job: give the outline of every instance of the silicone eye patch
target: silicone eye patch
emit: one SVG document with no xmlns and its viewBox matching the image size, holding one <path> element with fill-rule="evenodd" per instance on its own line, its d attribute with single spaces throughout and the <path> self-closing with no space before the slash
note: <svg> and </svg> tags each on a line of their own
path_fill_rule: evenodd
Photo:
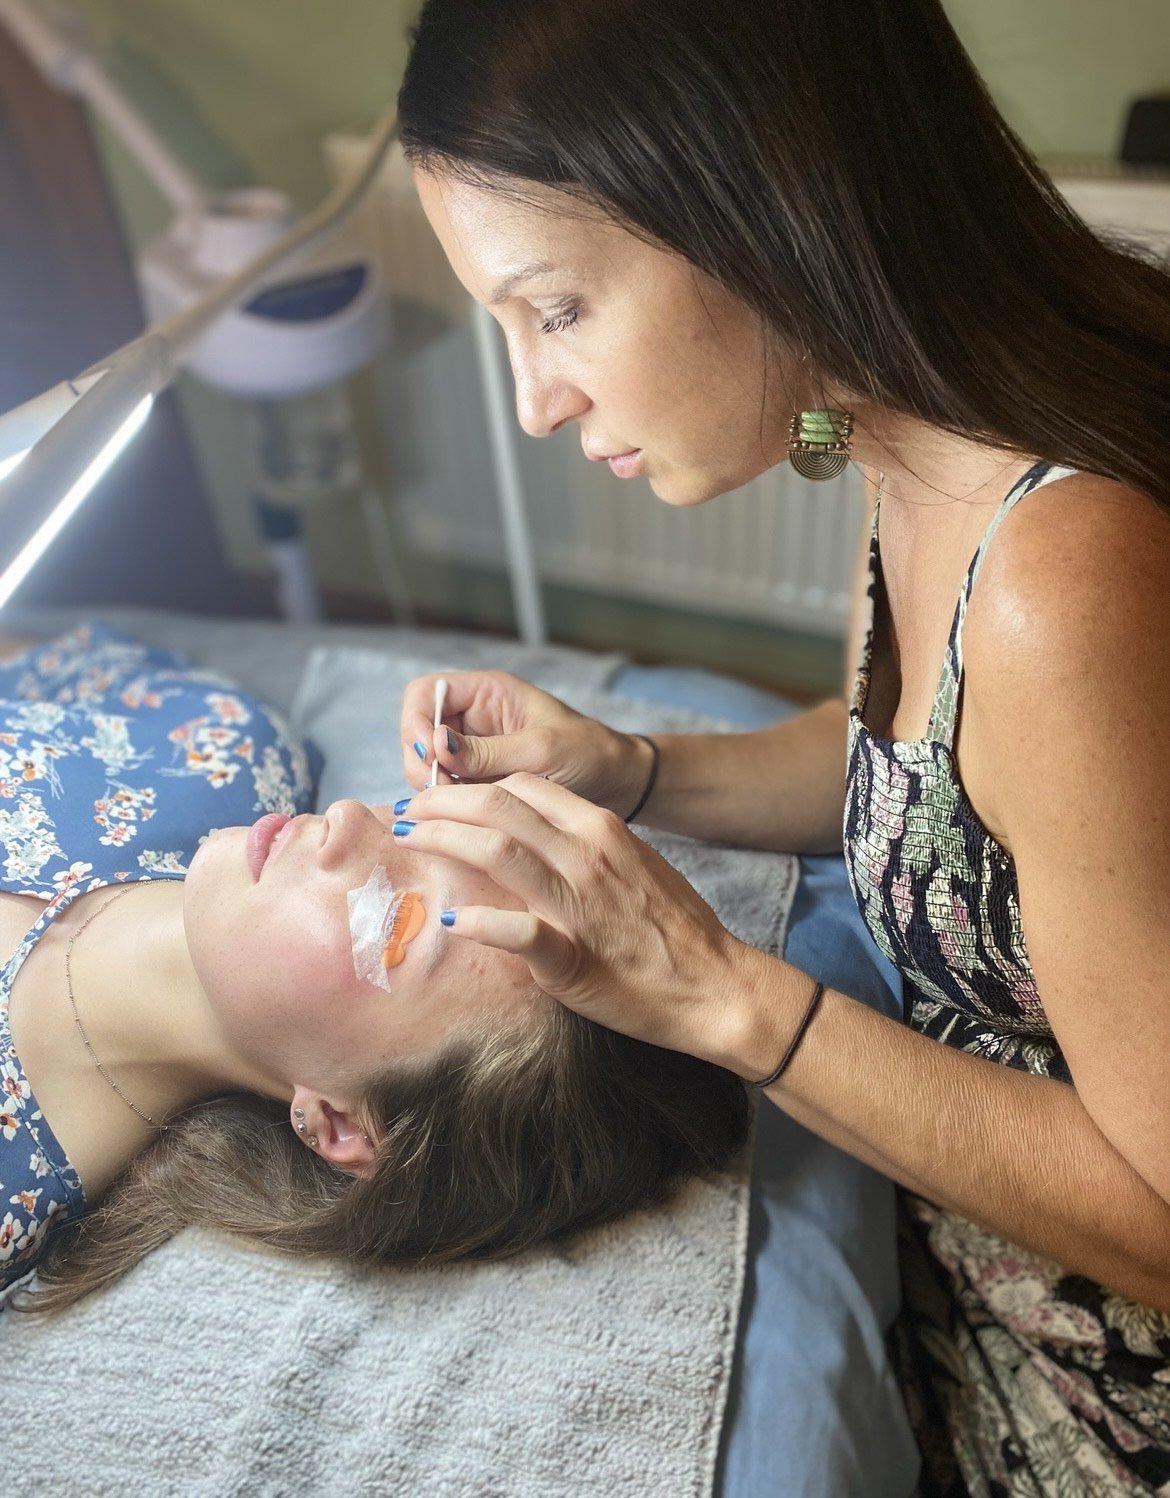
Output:
<svg viewBox="0 0 1170 1498">
<path fill-rule="evenodd" d="M 404 894 L 395 908 L 392 917 L 389 937 L 385 946 L 382 959 L 384 968 L 390 969 L 400 964 L 405 954 L 405 948 L 421 931 L 426 915 L 425 906 L 420 895 L 416 892 L 411 891 Z"/>
<path fill-rule="evenodd" d="M 402 962 L 407 945 L 421 932 L 426 913 L 421 895 L 413 891 L 399 892 L 392 886 L 382 865 L 376 865 L 364 886 L 346 893 L 354 968 L 358 977 L 390 992 L 389 970 Z"/>
</svg>

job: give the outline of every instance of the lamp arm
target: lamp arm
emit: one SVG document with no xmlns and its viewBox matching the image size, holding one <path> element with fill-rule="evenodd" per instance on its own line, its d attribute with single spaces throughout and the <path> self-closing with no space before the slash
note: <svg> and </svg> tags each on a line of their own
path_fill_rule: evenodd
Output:
<svg viewBox="0 0 1170 1498">
<path fill-rule="evenodd" d="M 5 549 L 10 550 L 10 528 L 20 523 L 23 512 L 36 516 L 43 507 L 30 501 L 40 495 L 58 497 L 73 486 L 107 438 L 121 426 L 141 400 L 164 387 L 169 359 L 165 345 L 145 335 L 135 346 L 135 357 L 116 369 L 108 365 L 95 378 L 87 380 L 83 394 L 75 398 L 53 426 L 34 444 L 12 475 L 0 485 L 0 521 L 5 529 Z"/>
<path fill-rule="evenodd" d="M 149 326 L 144 333 L 69 381 L 11 413 L 14 433 L 22 423 L 29 430 L 55 404 L 66 412 L 45 436 L 42 422 L 38 439 L 25 459 L 0 484 L 0 510 L 5 522 L 27 510 L 38 515 L 82 472 L 89 460 L 145 396 L 157 394 L 174 378 L 185 352 L 220 314 L 251 297 L 275 272 L 285 270 L 312 254 L 353 210 L 376 177 L 384 157 L 397 135 L 396 109 L 390 109 L 371 133 L 369 150 L 350 175 L 341 181 L 314 211 L 235 275 L 215 285 L 198 301 Z M 69 387 L 83 387 L 79 399 L 69 396 Z M 0 419 L 0 436 L 6 436 L 8 417 Z"/>
<path fill-rule="evenodd" d="M 180 211 L 198 209 L 207 201 L 207 190 L 170 149 L 125 93 L 112 81 L 90 44 L 83 24 L 63 3 L 43 3 L 35 8 L 25 0 L 0 0 L 0 21 L 53 87 L 65 93 L 83 98 L 105 122 L 171 204 Z"/>
<path fill-rule="evenodd" d="M 172 381 L 189 349 L 221 314 L 248 300 L 278 274 L 303 262 L 345 221 L 375 179 L 397 134 L 396 109 L 390 108 L 374 128 L 364 157 L 311 214 L 231 277 L 213 285 L 200 299 L 150 326 L 139 337 L 0 420 L 0 528 L 9 562 L 0 575 L 0 610 L 145 417 L 154 396 Z M 205 193 L 108 79 L 83 42 L 68 35 L 65 23 L 77 24 L 65 7 L 46 0 L 42 15 L 34 14 L 24 0 L 0 0 L 0 18 L 54 86 L 83 95 L 104 115 L 177 207 L 190 209 L 204 203 Z"/>
<path fill-rule="evenodd" d="M 55 425 L 76 402 L 105 372 L 104 364 L 101 370 L 65 381 L 0 417 L 0 468 L 9 460 L 28 451 Z"/>
</svg>

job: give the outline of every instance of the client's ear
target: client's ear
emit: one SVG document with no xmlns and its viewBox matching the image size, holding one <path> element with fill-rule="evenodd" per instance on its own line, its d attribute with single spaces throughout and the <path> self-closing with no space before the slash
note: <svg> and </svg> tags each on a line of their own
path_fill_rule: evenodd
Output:
<svg viewBox="0 0 1170 1498">
<path fill-rule="evenodd" d="M 299 1136 L 306 1145 L 338 1167 L 357 1175 L 369 1174 L 375 1159 L 375 1147 L 357 1116 L 343 1107 L 337 1107 L 306 1089 L 297 1086 L 293 1099 L 292 1116 Z"/>
</svg>

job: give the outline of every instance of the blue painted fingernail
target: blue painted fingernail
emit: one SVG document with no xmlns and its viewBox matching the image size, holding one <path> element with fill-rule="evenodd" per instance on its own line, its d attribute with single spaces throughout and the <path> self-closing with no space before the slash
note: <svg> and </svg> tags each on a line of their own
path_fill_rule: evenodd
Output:
<svg viewBox="0 0 1170 1498">
<path fill-rule="evenodd" d="M 419 759 L 425 761 L 426 757 L 426 749 L 421 741 L 414 741 L 413 746 L 414 751 Z"/>
<path fill-rule="evenodd" d="M 455 756 L 459 751 L 459 746 L 458 741 L 454 733 L 450 729 L 447 732 L 447 748 L 449 753 Z"/>
<path fill-rule="evenodd" d="M 398 837 L 406 836 L 417 824 L 413 821 L 405 820 L 395 821 L 392 830 L 394 835 Z"/>
<path fill-rule="evenodd" d="M 396 802 L 393 808 L 394 814 L 400 817 L 406 810 L 410 803 L 411 797 L 406 797 Z"/>
<path fill-rule="evenodd" d="M 442 925 L 449 928 L 454 926 L 456 918 L 456 912 L 451 910 L 441 912 L 440 921 Z"/>
</svg>

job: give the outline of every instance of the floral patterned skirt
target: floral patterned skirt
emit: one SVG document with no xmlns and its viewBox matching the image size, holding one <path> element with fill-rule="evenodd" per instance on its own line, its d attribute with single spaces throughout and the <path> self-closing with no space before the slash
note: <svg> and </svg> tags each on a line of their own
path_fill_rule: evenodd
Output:
<svg viewBox="0 0 1170 1498">
<path fill-rule="evenodd" d="M 891 1350 L 923 1457 L 922 1498 L 1126 1498 L 1130 1495 L 1170 1494 L 1170 1316 L 1113 1294 L 1085 1277 L 1067 1274 L 1057 1263 L 1013 1246 L 958 1215 L 899 1191 L 899 1246 L 903 1283 L 903 1308 L 890 1336 Z"/>
</svg>

